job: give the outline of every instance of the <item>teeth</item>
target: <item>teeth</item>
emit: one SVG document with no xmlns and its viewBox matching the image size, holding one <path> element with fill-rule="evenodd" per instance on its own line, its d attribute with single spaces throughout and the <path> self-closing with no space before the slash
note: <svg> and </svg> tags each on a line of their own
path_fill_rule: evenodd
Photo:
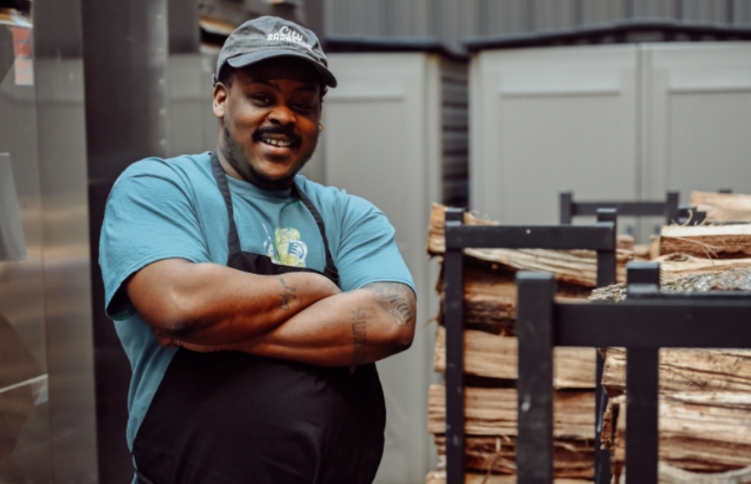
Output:
<svg viewBox="0 0 751 484">
<path fill-rule="evenodd" d="M 276 146 L 281 147 L 288 147 L 292 145 L 292 141 L 286 141 L 275 139 L 264 138 L 261 140 L 265 143 Z"/>
</svg>

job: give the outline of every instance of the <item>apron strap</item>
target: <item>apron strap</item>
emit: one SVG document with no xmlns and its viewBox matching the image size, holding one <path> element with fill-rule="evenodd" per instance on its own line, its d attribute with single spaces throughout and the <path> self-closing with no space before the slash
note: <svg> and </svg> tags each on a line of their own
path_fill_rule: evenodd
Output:
<svg viewBox="0 0 751 484">
<path fill-rule="evenodd" d="M 225 171 L 223 169 L 220 164 L 216 153 L 211 152 L 211 161 L 212 173 L 220 191 L 227 209 L 229 222 L 228 241 L 229 254 L 240 253 L 241 249 L 239 237 L 233 214 L 233 206 Z"/>
<path fill-rule="evenodd" d="M 226 174 L 220 164 L 216 153 L 211 152 L 211 161 L 212 173 L 221 193 L 227 209 L 229 220 L 228 242 L 229 254 L 241 253 L 241 247 L 238 232 L 233 215 L 233 207 L 228 183 L 226 178 Z M 331 255 L 325 229 L 325 225 L 319 212 L 308 197 L 299 188 L 296 183 L 293 182 L 291 189 L 297 196 L 312 215 L 317 225 L 322 238 L 326 257 L 324 274 L 332 280 L 335 284 L 339 285 L 339 276 L 338 271 Z"/>
<path fill-rule="evenodd" d="M 331 255 L 325 229 L 325 225 L 319 212 L 307 195 L 299 189 L 297 183 L 293 182 L 292 187 L 302 202 L 304 206 L 308 209 L 315 220 L 321 235 L 325 251 L 326 262 L 325 263 L 324 274 L 328 277 L 338 286 L 339 284 L 339 277 L 338 270 Z"/>
</svg>

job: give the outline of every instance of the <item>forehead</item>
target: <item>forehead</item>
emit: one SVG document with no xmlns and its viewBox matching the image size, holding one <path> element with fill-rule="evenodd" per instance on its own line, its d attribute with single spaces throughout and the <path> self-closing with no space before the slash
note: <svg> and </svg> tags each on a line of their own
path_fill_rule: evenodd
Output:
<svg viewBox="0 0 751 484">
<path fill-rule="evenodd" d="M 298 82 L 305 85 L 318 86 L 322 85 L 322 80 L 320 75 L 316 69 L 307 61 L 293 57 L 278 57 L 257 63 L 237 71 L 236 76 L 246 82 L 265 82 L 287 80 Z"/>
</svg>

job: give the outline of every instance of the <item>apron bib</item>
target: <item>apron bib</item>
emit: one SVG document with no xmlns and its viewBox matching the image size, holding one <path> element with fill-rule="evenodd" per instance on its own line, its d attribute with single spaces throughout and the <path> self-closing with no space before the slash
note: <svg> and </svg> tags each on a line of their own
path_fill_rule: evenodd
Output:
<svg viewBox="0 0 751 484">
<path fill-rule="evenodd" d="M 250 483 L 311 484 L 372 484 L 381 459 L 384 445 L 385 407 L 382 389 L 374 363 L 361 365 L 352 376 L 347 368 L 327 368 L 235 352 L 196 353 L 180 348 L 175 354 L 156 392 L 135 439 L 133 453 L 139 479 L 144 484 Z M 318 272 L 311 269 L 275 265 L 269 257 L 241 251 L 228 184 L 216 154 L 211 153 L 212 172 L 225 202 L 229 216 L 228 267 L 260 275 L 274 275 L 292 272 Z M 292 190 L 311 213 L 319 227 L 326 254 L 325 276 L 338 284 L 338 272 L 330 253 L 323 220 L 307 196 L 293 183 Z"/>
</svg>

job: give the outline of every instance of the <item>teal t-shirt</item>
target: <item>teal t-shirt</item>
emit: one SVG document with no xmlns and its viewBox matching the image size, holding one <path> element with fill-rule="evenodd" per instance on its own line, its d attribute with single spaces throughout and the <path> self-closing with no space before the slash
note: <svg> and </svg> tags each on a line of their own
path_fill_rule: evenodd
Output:
<svg viewBox="0 0 751 484">
<path fill-rule="evenodd" d="M 122 286 L 127 278 L 148 264 L 168 258 L 181 258 L 197 263 L 209 262 L 226 265 L 228 254 L 227 236 L 229 227 L 227 210 L 211 171 L 209 152 L 169 159 L 149 158 L 130 165 L 117 180 L 108 199 L 100 240 L 100 264 L 104 280 L 107 315 L 111 318 L 131 364 L 133 373 L 128 400 L 129 414 L 127 441 L 131 450 L 138 429 L 176 349 L 159 345 L 148 324 L 143 320 L 129 301 Z M 326 187 L 299 176 L 295 177 L 299 188 L 308 196 L 323 218 L 331 254 L 339 271 L 342 291 L 354 290 L 374 282 L 401 282 L 414 288 L 413 280 L 396 246 L 393 229 L 385 215 L 369 202 L 333 187 Z M 311 268 L 323 272 L 325 264 L 325 251 L 318 227 L 312 215 L 290 191 L 268 191 L 227 176 L 234 210 L 234 217 L 243 251 L 266 255 L 275 262 L 285 265 Z"/>
</svg>

